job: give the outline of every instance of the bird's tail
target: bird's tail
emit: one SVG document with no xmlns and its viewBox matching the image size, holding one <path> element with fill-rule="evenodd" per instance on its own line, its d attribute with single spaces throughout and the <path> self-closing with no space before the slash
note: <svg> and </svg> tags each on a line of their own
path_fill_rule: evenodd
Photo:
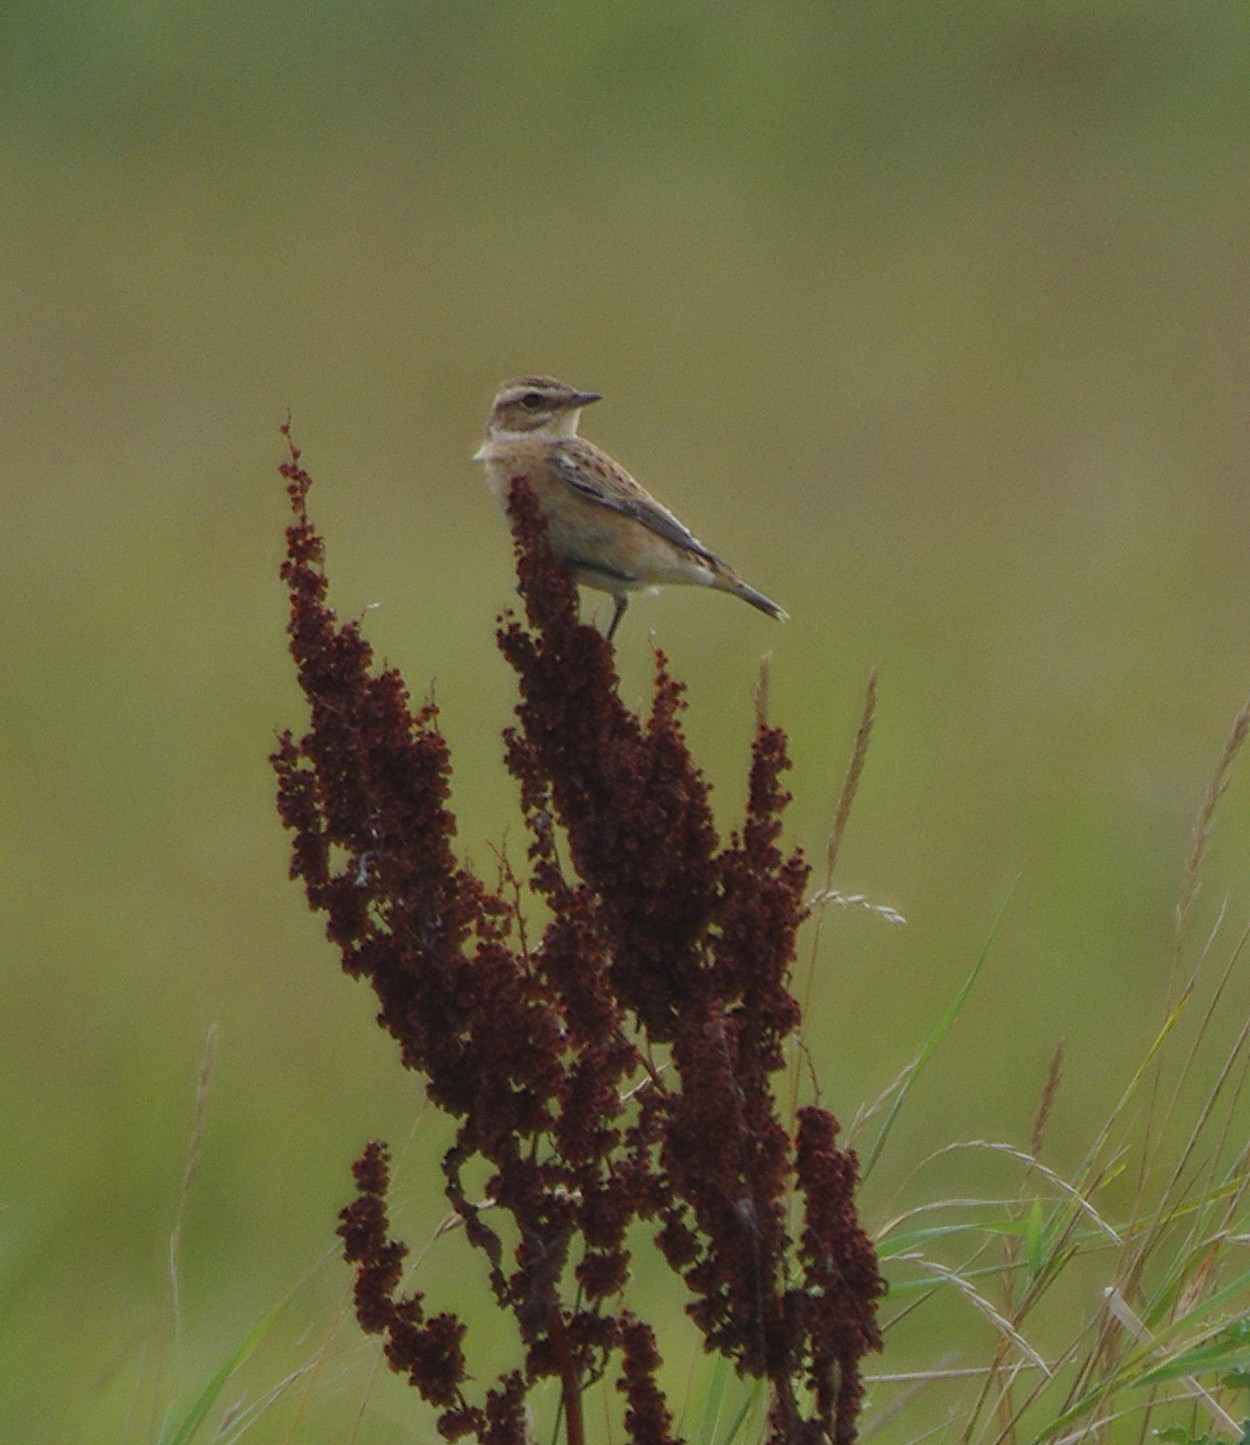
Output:
<svg viewBox="0 0 1250 1445">
<path fill-rule="evenodd" d="M 782 621 L 788 620 L 789 614 L 776 603 L 748 585 L 731 572 L 725 572 L 715 577 L 713 584 L 716 588 L 732 593 L 756 608 L 777 620 Z"/>
</svg>

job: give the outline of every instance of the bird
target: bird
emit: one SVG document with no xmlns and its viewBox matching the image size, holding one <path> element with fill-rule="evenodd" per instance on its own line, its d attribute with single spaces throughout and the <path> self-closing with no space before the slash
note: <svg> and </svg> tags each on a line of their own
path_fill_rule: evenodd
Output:
<svg viewBox="0 0 1250 1445">
<path fill-rule="evenodd" d="M 473 459 L 484 464 L 489 489 L 505 510 L 512 482 L 523 479 L 528 481 L 547 520 L 550 545 L 578 584 L 608 593 L 614 598 L 614 611 L 606 636 L 611 641 L 628 605 L 630 592 L 668 584 L 702 585 L 733 594 L 775 619 L 786 620 L 789 615 L 777 604 L 747 584 L 730 565 L 706 547 L 682 522 L 604 451 L 577 435 L 582 408 L 603 399 L 600 393 L 582 390 L 549 376 L 531 375 L 516 378 L 501 385 L 490 408 L 485 438 Z"/>
</svg>

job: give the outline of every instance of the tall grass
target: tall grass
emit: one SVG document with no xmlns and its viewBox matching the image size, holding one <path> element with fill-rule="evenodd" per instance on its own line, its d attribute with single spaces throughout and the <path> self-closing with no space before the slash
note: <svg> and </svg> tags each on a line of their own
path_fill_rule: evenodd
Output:
<svg viewBox="0 0 1250 1445">
<path fill-rule="evenodd" d="M 1073 1170 L 1061 1171 L 1044 1160 L 1049 1124 L 1064 1105 L 1062 1040 L 1053 1052 L 1024 1145 L 975 1138 L 941 1146 L 915 1167 L 914 1176 L 955 1153 L 999 1160 L 1011 1185 L 1000 1198 L 932 1197 L 876 1222 L 875 1237 L 890 1283 L 891 1309 L 884 1326 L 888 1359 L 891 1336 L 916 1311 L 959 1335 L 958 1317 L 971 1310 L 985 1326 L 983 1352 L 955 1354 L 907 1374 L 876 1374 L 865 1436 L 912 1440 L 920 1434 L 911 1422 L 933 1418 L 923 1394 L 952 1386 L 941 1437 L 977 1445 L 1161 1438 L 1176 1442 L 1245 1441 L 1250 1425 L 1250 1104 L 1246 1096 L 1250 1019 L 1229 1016 L 1230 987 L 1244 960 L 1250 924 L 1230 939 L 1223 907 L 1208 935 L 1194 946 L 1189 930 L 1217 811 L 1250 725 L 1250 702 L 1238 712 L 1196 818 L 1192 846 L 1184 864 L 1172 947 L 1160 949 L 1172 977 L 1155 1036 Z M 851 1132 L 863 1138 L 882 1109 L 886 1116 L 866 1145 L 866 1174 L 881 1155 L 902 1104 L 922 1110 L 916 1079 L 967 996 L 976 969 L 915 1060 Z M 1126 989 L 1125 1010 L 1137 1004 Z"/>
</svg>

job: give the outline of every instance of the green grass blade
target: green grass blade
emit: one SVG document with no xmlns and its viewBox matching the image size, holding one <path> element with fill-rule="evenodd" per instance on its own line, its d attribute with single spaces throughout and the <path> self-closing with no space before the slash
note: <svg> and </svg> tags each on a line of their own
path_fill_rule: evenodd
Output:
<svg viewBox="0 0 1250 1445">
<path fill-rule="evenodd" d="M 734 1415 L 724 1439 L 717 1445 L 731 1445 L 745 1425 L 757 1406 L 763 1387 L 762 1382 L 757 1380 L 752 1390 Z"/>
<path fill-rule="evenodd" d="M 898 1090 L 862 1167 L 862 1179 L 868 1177 L 882 1152 L 894 1125 L 916 1080 L 945 1038 L 961 1012 L 975 982 L 984 966 L 1014 891 L 1014 884 L 1002 902 L 974 966 L 947 1008 L 937 1021 L 921 1049 L 910 1071 Z"/>
<path fill-rule="evenodd" d="M 189 1445 L 230 1379 L 257 1348 L 286 1302 L 284 1299 L 272 1308 L 248 1333 L 234 1352 L 205 1384 L 179 1415 L 172 1409 L 166 1415 L 155 1445 Z"/>
<path fill-rule="evenodd" d="M 713 1445 L 720 1418 L 730 1366 L 728 1360 L 720 1355 L 716 1361 L 705 1398 L 699 1427 L 695 1438 L 699 1445 Z"/>
</svg>

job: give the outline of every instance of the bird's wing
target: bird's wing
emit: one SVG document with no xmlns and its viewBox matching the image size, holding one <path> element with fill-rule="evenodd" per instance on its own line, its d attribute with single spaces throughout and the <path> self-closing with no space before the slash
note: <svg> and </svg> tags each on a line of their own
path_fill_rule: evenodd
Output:
<svg viewBox="0 0 1250 1445">
<path fill-rule="evenodd" d="M 597 447 L 579 438 L 559 442 L 551 451 L 551 464 L 558 477 L 578 495 L 605 507 L 635 519 L 661 538 L 703 559 L 718 569 L 725 565 L 692 534 L 678 518 L 649 494 L 632 476 Z"/>
</svg>

